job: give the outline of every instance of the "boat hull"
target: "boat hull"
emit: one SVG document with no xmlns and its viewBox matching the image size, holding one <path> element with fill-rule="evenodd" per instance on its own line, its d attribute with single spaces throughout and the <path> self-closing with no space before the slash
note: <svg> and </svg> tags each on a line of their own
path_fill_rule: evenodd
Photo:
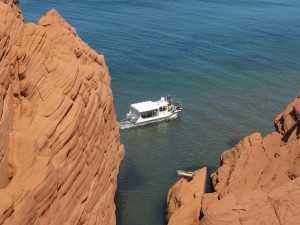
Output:
<svg viewBox="0 0 300 225">
<path fill-rule="evenodd" d="M 133 123 L 128 120 L 122 121 L 120 125 L 121 125 L 120 128 L 122 130 L 131 128 L 135 127 L 142 126 L 164 122 L 176 119 L 177 117 L 178 119 L 178 112 L 174 113 L 173 114 L 166 117 L 153 120 L 149 121 L 141 121 Z"/>
<path fill-rule="evenodd" d="M 162 122 L 175 119 L 178 118 L 178 112 L 180 111 L 176 111 L 172 113 L 163 117 L 152 118 L 149 120 L 138 120 L 134 123 L 136 126 L 140 126 L 150 124 Z"/>
</svg>

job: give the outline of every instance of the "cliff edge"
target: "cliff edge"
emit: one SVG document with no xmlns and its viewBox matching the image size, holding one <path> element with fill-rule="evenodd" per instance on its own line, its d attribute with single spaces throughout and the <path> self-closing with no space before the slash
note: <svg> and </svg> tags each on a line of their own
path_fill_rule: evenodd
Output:
<svg viewBox="0 0 300 225">
<path fill-rule="evenodd" d="M 252 224 L 270 224 L 293 225 L 300 224 L 300 141 L 299 137 L 300 129 L 300 94 L 295 99 L 284 111 L 276 117 L 274 122 L 276 131 L 263 138 L 260 133 L 255 133 L 243 139 L 233 148 L 224 152 L 221 157 L 221 166 L 211 177 L 215 192 L 206 194 L 198 201 L 197 208 L 197 220 L 192 221 L 187 219 L 182 224 L 189 225 L 193 224 L 216 225 L 235 224 L 233 225 Z M 182 192 L 191 192 L 192 190 L 183 189 Z M 168 224 L 174 224 L 171 220 Z M 174 191 L 174 187 L 169 190 Z M 194 207 L 192 204 L 188 207 Z"/>
<path fill-rule="evenodd" d="M 112 92 L 110 86 L 110 75 L 103 56 L 98 54 L 79 38 L 75 30 L 54 10 L 49 11 L 45 17 L 41 18 L 38 25 L 31 23 L 24 23 L 22 14 L 16 0 L 0 0 L 0 200 L 0 224 L 103 224 L 107 225 L 116 223 L 115 214 L 114 196 L 117 188 L 117 177 L 119 166 L 124 154 L 124 147 L 120 144 L 119 125 L 116 121 Z"/>
</svg>

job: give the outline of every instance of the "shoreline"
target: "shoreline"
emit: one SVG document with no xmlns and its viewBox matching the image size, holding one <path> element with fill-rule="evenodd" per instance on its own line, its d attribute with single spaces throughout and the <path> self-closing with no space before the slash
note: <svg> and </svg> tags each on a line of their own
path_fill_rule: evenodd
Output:
<svg viewBox="0 0 300 225">
<path fill-rule="evenodd" d="M 297 224 L 300 219 L 300 214 L 298 213 L 300 209 L 300 196 L 297 194 L 300 189 L 300 141 L 299 137 L 300 131 L 300 95 L 297 95 L 293 102 L 288 105 L 284 111 L 275 118 L 274 123 L 276 130 L 272 133 L 262 137 L 260 133 L 255 133 L 242 139 L 238 144 L 231 149 L 224 152 L 221 157 L 221 165 L 217 171 L 211 175 L 211 180 L 215 191 L 207 194 L 205 192 L 196 203 L 188 202 L 180 206 L 174 210 L 169 196 L 175 195 L 177 200 L 184 195 L 189 195 L 194 196 L 193 200 L 196 201 L 196 197 L 192 188 L 178 188 L 178 182 L 185 182 L 183 177 L 169 190 L 168 201 L 169 225 L 183 224 L 188 225 L 207 224 L 211 225 L 240 224 L 246 223 L 257 224 Z M 180 214 L 185 208 L 189 208 L 190 214 Z M 205 175 L 202 175 L 202 183 L 205 179 Z M 201 186 L 201 182 L 198 181 L 198 186 Z"/>
</svg>

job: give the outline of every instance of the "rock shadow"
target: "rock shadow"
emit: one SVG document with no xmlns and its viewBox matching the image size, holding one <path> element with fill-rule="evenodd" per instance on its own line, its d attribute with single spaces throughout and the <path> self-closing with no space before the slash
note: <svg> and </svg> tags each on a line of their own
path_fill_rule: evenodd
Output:
<svg viewBox="0 0 300 225">
<path fill-rule="evenodd" d="M 211 179 L 210 177 L 212 173 L 216 172 L 219 167 L 215 166 L 200 166 L 202 167 L 196 166 L 190 166 L 192 167 L 187 167 L 183 169 L 186 171 L 194 171 L 200 169 L 204 167 L 207 167 L 207 171 L 206 184 L 206 188 L 205 193 L 210 193 L 214 192 L 214 189 L 212 184 Z"/>
<path fill-rule="evenodd" d="M 226 146 L 231 149 L 232 148 L 239 143 L 240 139 L 241 140 L 243 139 L 239 136 L 235 137 L 234 137 L 230 139 L 226 142 Z"/>
<path fill-rule="evenodd" d="M 118 186 L 121 192 L 138 189 L 142 185 L 144 181 L 141 173 L 138 168 L 138 167 L 134 161 L 129 158 L 126 158 L 126 155 L 121 165 L 120 170 L 118 177 Z"/>
</svg>

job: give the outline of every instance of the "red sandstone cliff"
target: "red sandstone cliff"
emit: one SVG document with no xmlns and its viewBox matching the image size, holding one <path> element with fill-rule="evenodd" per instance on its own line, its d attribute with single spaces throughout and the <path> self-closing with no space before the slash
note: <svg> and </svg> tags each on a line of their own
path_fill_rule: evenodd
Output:
<svg viewBox="0 0 300 225">
<path fill-rule="evenodd" d="M 176 182 L 174 186 L 170 190 L 168 194 L 167 203 L 168 204 L 167 215 L 168 224 L 173 225 L 191 225 L 198 224 L 199 220 L 199 214 L 201 207 L 201 202 L 204 192 L 205 194 L 206 182 L 207 168 L 203 168 L 194 172 L 195 174 L 192 180 L 190 180 L 183 178 Z"/>
<path fill-rule="evenodd" d="M 103 55 L 99 55 L 80 39 L 74 29 L 53 9 L 40 20 L 38 25 L 23 22 L 23 17 L 16 0 L 0 0 L 0 224 L 102 224 L 106 225 L 115 224 L 115 212 L 114 197 L 116 189 L 119 165 L 124 153 L 123 145 L 120 145 L 119 125 L 116 121 L 109 74 Z"/>
<path fill-rule="evenodd" d="M 293 225 L 300 224 L 300 141 L 299 137 L 300 129 L 300 94 L 295 99 L 284 111 L 284 112 L 276 117 L 275 122 L 276 131 L 262 138 L 261 134 L 256 133 L 244 138 L 233 148 L 223 153 L 221 159 L 221 167 L 211 176 L 213 185 L 216 192 L 203 195 L 202 199 L 198 200 L 198 204 L 192 204 L 188 203 L 183 206 L 195 212 L 192 216 L 198 220 L 193 220 L 183 217 L 176 219 L 184 221 L 180 224 L 190 225 L 194 224 L 215 225 L 270 224 Z M 193 193 L 193 189 L 184 189 L 178 190 L 175 185 L 169 190 L 169 195 L 183 195 L 181 192 Z M 169 220 L 169 224 L 177 224 L 173 220 Z"/>
</svg>

